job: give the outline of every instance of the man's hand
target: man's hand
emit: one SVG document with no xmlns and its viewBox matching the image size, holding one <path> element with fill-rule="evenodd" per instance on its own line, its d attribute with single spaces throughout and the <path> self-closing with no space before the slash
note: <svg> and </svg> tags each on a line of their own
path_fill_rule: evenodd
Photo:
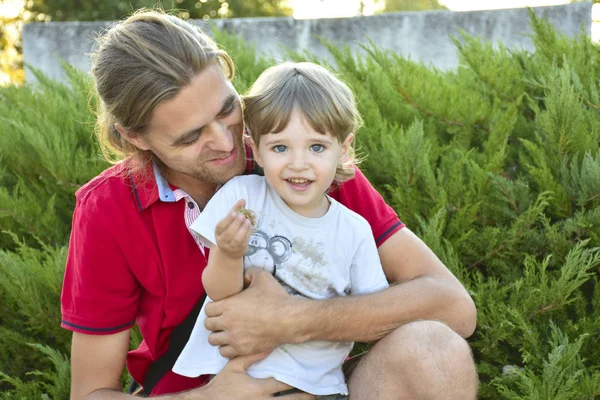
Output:
<svg viewBox="0 0 600 400">
<path fill-rule="evenodd" d="M 202 392 L 201 399 L 218 400 L 262 400 L 271 399 L 275 393 L 286 391 L 293 388 L 272 378 L 264 379 L 256 379 L 252 378 L 246 374 L 246 369 L 252 364 L 266 357 L 269 353 L 262 353 L 257 355 L 238 357 L 229 361 L 222 371 L 216 376 L 204 387 L 198 390 Z M 301 392 L 280 396 L 281 398 L 291 400 L 314 400 L 316 396 Z"/>
<path fill-rule="evenodd" d="M 207 304 L 205 309 L 207 317 L 205 321 L 205 327 L 212 332 L 209 336 L 210 345 L 220 346 L 220 353 L 225 357 L 230 358 L 242 355 L 255 354 L 263 352 L 270 352 L 279 345 L 286 343 L 295 343 L 292 324 L 286 322 L 291 319 L 289 311 L 293 309 L 295 304 L 299 300 L 288 295 L 284 288 L 267 272 L 258 268 L 248 268 L 244 276 L 248 287 L 240 293 L 217 302 Z"/>
<path fill-rule="evenodd" d="M 238 200 L 226 217 L 217 224 L 215 231 L 216 244 L 223 253 L 229 257 L 235 259 L 241 259 L 247 251 L 248 247 L 248 242 L 253 229 L 254 228 L 249 218 L 238 212 L 241 209 L 245 206 L 245 200 Z"/>
</svg>

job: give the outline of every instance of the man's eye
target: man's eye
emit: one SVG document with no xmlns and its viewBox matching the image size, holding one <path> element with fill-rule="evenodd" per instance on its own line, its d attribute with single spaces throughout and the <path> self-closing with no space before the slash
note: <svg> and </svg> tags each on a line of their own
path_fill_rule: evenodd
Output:
<svg viewBox="0 0 600 400">
<path fill-rule="evenodd" d="M 197 142 L 200 136 L 200 134 L 196 134 L 198 135 L 195 135 L 191 138 L 182 143 L 183 146 L 188 146 L 193 144 Z"/>
<path fill-rule="evenodd" d="M 283 145 L 278 145 L 273 147 L 273 151 L 277 153 L 285 152 L 287 149 L 287 147 Z"/>
<path fill-rule="evenodd" d="M 233 104 L 232 106 L 225 110 L 221 113 L 221 116 L 227 116 L 231 114 L 235 109 L 236 108 L 236 104 Z"/>
<path fill-rule="evenodd" d="M 325 150 L 325 147 L 323 145 L 319 144 L 314 144 L 310 146 L 310 150 L 314 152 L 319 153 Z"/>
<path fill-rule="evenodd" d="M 219 117 L 225 117 L 231 114 L 236 108 L 238 103 L 237 102 L 233 102 L 228 108 L 224 110 L 220 113 Z"/>
</svg>

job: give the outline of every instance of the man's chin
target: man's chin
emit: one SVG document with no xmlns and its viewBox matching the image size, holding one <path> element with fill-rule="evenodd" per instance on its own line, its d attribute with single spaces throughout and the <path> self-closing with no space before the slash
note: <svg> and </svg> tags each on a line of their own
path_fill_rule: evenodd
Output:
<svg viewBox="0 0 600 400">
<path fill-rule="evenodd" d="M 220 185 L 225 183 L 231 179 L 236 176 L 242 175 L 245 170 L 245 160 L 237 160 L 229 165 L 218 168 L 212 168 L 208 171 L 204 170 L 203 173 L 199 174 L 198 179 L 203 180 L 210 181 L 213 183 L 220 184 Z"/>
</svg>

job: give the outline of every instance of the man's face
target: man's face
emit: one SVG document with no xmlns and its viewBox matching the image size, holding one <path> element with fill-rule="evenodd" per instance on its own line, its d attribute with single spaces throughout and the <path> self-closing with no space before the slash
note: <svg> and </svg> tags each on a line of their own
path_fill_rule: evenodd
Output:
<svg viewBox="0 0 600 400">
<path fill-rule="evenodd" d="M 243 173 L 245 166 L 245 151 L 243 141 L 243 122 L 239 96 L 217 63 L 206 68 L 201 72 L 173 98 L 157 106 L 148 127 L 147 135 L 140 136 L 137 145 L 145 150 L 150 150 L 163 162 L 167 169 L 166 173 L 169 182 L 183 188 L 203 183 L 214 184 L 223 184 L 233 177 Z"/>
</svg>

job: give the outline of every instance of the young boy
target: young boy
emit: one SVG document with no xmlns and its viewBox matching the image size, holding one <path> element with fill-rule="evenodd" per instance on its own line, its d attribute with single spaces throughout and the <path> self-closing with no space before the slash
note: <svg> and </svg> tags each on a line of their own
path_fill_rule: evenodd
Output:
<svg viewBox="0 0 600 400">
<path fill-rule="evenodd" d="M 351 90 L 325 68 L 309 63 L 286 63 L 268 69 L 260 76 L 244 99 L 246 122 L 255 159 L 264 171 L 264 177 L 254 175 L 232 178 L 214 196 L 191 227 L 210 250 L 208 263 L 202 277 L 205 290 L 211 300 L 220 300 L 243 290 L 243 267 L 256 266 L 269 270 L 291 294 L 317 299 L 360 294 L 381 290 L 388 285 L 381 266 L 375 242 L 367 221 L 329 197 L 327 193 L 331 186 L 351 178 L 354 173 L 352 145 L 353 135 L 361 123 Z M 246 372 L 256 378 L 272 377 L 305 392 L 320 396 L 347 395 L 348 391 L 341 366 L 352 348 L 352 343 L 312 341 L 300 344 L 287 344 L 275 349 L 267 358 L 251 366 Z M 219 349 L 208 342 L 208 332 L 204 326 L 205 313 L 203 308 L 189 340 L 173 369 L 176 373 L 191 377 L 219 372 L 228 361 L 219 354 Z"/>
</svg>

